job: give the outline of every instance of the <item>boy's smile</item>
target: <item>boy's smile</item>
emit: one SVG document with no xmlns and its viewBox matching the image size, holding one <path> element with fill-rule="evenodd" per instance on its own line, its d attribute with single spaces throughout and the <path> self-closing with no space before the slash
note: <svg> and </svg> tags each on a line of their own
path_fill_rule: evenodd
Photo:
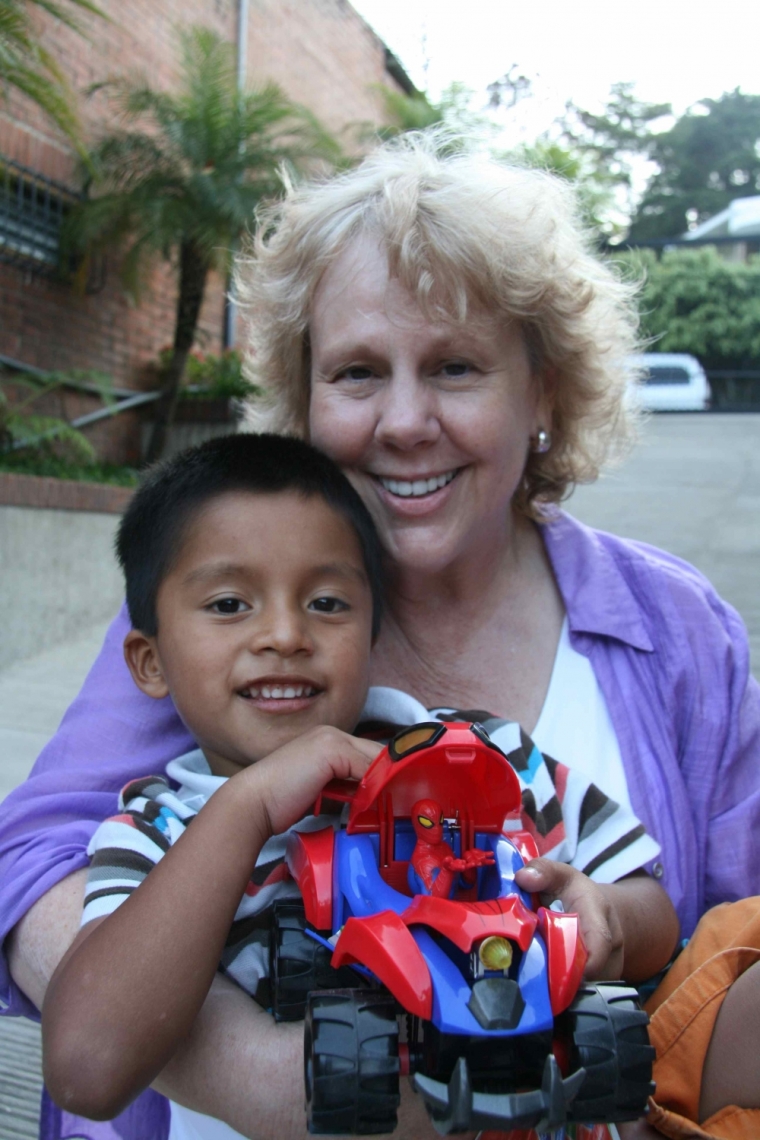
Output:
<svg viewBox="0 0 760 1140">
<path fill-rule="evenodd" d="M 373 601 L 358 540 L 348 522 L 317 495 L 306 498 L 294 492 L 263 494 L 239 490 L 211 500 L 189 524 L 177 558 L 159 587 L 157 599 L 158 633 L 153 639 L 133 630 L 125 643 L 125 654 L 139 685 L 155 697 L 170 693 L 179 712 L 217 775 L 231 775 L 311 728 L 324 724 L 351 731 L 359 718 L 368 686 Z"/>
</svg>

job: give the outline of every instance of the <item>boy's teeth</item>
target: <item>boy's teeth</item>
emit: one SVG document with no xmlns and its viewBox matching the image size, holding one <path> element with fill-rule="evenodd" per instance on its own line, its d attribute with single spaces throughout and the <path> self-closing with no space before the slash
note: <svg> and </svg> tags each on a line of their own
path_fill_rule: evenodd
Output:
<svg viewBox="0 0 760 1140">
<path fill-rule="evenodd" d="M 313 686 L 303 684 L 292 686 L 270 685 L 252 686 L 242 694 L 254 699 L 261 697 L 265 699 L 295 699 L 305 696 L 309 697 L 315 695 L 316 691 Z"/>
<path fill-rule="evenodd" d="M 438 476 L 412 481 L 404 481 L 380 477 L 381 485 L 393 494 L 403 497 L 417 497 L 429 494 L 447 485 L 456 476 L 456 470 Z"/>
</svg>

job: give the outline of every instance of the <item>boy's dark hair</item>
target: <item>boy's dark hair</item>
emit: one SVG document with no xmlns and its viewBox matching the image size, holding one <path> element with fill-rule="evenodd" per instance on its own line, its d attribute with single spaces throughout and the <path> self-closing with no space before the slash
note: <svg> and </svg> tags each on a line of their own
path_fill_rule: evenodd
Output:
<svg viewBox="0 0 760 1140">
<path fill-rule="evenodd" d="M 307 497 L 316 496 L 345 518 L 358 538 L 372 594 L 373 608 L 372 637 L 377 637 L 382 611 L 382 551 L 373 521 L 358 493 L 333 461 L 300 439 L 281 435 L 242 433 L 216 438 L 185 451 L 151 469 L 132 498 L 120 524 L 116 540 L 116 553 L 126 579 L 127 603 L 132 626 L 151 637 L 158 632 L 156 604 L 158 590 L 178 554 L 188 525 L 200 509 L 213 499 L 230 492 L 243 491 L 266 495 L 290 490 Z"/>
</svg>

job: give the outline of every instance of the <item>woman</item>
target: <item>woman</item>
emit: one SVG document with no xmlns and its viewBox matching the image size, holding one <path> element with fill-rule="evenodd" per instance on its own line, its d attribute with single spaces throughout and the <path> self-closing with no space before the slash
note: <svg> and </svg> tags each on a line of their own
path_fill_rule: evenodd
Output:
<svg viewBox="0 0 760 1140">
<path fill-rule="evenodd" d="M 544 752 L 586 771 L 605 792 L 631 804 L 664 853 L 648 870 L 667 886 L 687 936 L 708 905 L 760 891 L 760 869 L 750 850 L 751 828 L 760 821 L 760 699 L 749 674 L 746 635 L 737 616 L 693 569 L 660 552 L 587 530 L 556 509 L 576 481 L 594 479 L 602 462 L 629 438 L 625 359 L 633 344 L 631 290 L 590 254 L 575 223 L 569 191 L 551 177 L 463 157 L 440 160 L 424 142 L 407 141 L 381 150 L 338 180 L 292 192 L 284 204 L 263 216 L 254 255 L 240 266 L 240 290 L 251 312 L 250 368 L 264 392 L 254 424 L 304 434 L 341 463 L 373 513 L 389 556 L 391 594 L 374 661 L 373 682 L 409 691 L 428 707 L 468 709 L 479 719 L 508 718 L 521 722 Z M 190 745 L 170 705 L 158 710 L 134 690 L 120 655 L 127 619 L 119 617 L 84 688 L 27 783 L 8 800 L 2 833 L 3 935 L 15 927 L 11 956 L 14 979 L 36 1004 L 76 925 L 86 844 L 96 822 L 114 810 L 116 789 L 130 777 L 156 771 Z M 222 980 L 214 987 L 186 1049 L 165 1072 L 162 1085 L 174 1098 L 224 1119 L 246 1134 L 299 1135 L 303 1127 L 300 1095 L 292 1098 L 301 1032 L 271 1023 Z M 402 1134 L 421 1137 L 428 1127 L 413 1104 L 402 1113 Z M 24 996 L 7 981 L 5 996 L 23 1011 Z M 251 1072 L 264 1093 L 247 1096 Z"/>
</svg>

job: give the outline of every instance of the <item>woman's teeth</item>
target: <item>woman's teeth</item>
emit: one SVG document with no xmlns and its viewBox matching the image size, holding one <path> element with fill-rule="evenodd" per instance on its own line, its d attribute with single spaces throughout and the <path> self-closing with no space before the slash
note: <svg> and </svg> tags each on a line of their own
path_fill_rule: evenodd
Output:
<svg viewBox="0 0 760 1140">
<path fill-rule="evenodd" d="M 379 481 L 384 488 L 393 494 L 403 497 L 417 497 L 429 494 L 445 486 L 453 480 L 458 471 L 454 470 L 435 477 L 410 481 L 403 481 L 387 478 L 379 477 Z"/>
<path fill-rule="evenodd" d="M 254 699 L 258 698 L 271 699 L 291 699 L 315 696 L 318 691 L 313 686 L 307 685 L 284 686 L 274 685 L 264 685 L 260 686 L 252 686 L 240 692 L 241 696 Z"/>
</svg>

